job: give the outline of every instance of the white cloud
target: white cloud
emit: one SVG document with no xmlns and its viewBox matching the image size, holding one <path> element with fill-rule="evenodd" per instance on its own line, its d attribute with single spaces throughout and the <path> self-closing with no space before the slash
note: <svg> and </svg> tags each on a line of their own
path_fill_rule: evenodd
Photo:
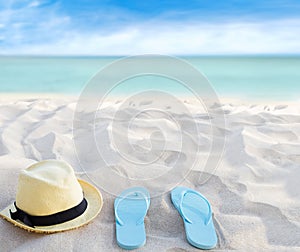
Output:
<svg viewBox="0 0 300 252">
<path fill-rule="evenodd" d="M 0 54 L 69 55 L 127 55 L 148 53 L 171 54 L 232 54 L 285 53 L 300 53 L 300 19 L 287 19 L 251 22 L 226 22 L 207 23 L 199 21 L 183 21 L 179 22 L 158 20 L 128 24 L 119 23 L 113 27 L 109 27 L 102 24 L 97 27 L 77 27 L 71 17 L 58 13 L 59 3 L 38 8 L 31 8 L 39 5 L 40 1 L 33 1 L 16 10 L 8 7 L 0 12 L 0 34 L 3 39 L 0 49 Z"/>
<path fill-rule="evenodd" d="M 59 4 L 57 3 L 40 8 L 32 8 L 40 5 L 41 2 L 37 1 L 29 2 L 21 2 L 12 0 L 7 2 L 5 8 L 0 9 L 0 24 L 3 24 L 3 28 L 0 32 L 0 35 L 5 37 L 4 43 L 0 44 L 0 54 L 17 54 L 21 53 L 23 47 L 33 47 L 42 43 L 49 43 L 48 46 L 50 46 L 50 41 L 55 43 L 68 28 L 69 30 L 69 18 L 67 15 L 57 14 L 57 11 Z"/>
<path fill-rule="evenodd" d="M 29 3 L 28 7 L 36 7 L 40 6 L 41 3 L 38 1 L 33 1 Z"/>
<path fill-rule="evenodd" d="M 298 20 L 288 20 L 272 21 L 261 23 L 241 23 L 205 24 L 201 23 L 195 24 L 158 23 L 155 25 L 146 23 L 127 27 L 117 31 L 107 32 L 103 33 L 103 30 L 96 30 L 88 32 L 75 30 L 63 32 L 54 41 L 47 43 L 47 41 L 35 44 L 21 45 L 15 48 L 8 48 L 7 53 L 18 54 L 55 54 L 70 55 L 74 54 L 83 55 L 125 55 L 149 53 L 172 54 L 246 54 L 269 53 L 300 53 L 300 33 L 298 32 L 300 28 L 300 19 Z M 44 32 L 55 32 L 56 25 L 51 25 L 48 31 L 46 26 Z"/>
</svg>

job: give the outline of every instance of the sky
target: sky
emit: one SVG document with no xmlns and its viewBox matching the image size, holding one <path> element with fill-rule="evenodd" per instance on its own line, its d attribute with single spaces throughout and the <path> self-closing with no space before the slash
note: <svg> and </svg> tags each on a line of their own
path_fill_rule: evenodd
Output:
<svg viewBox="0 0 300 252">
<path fill-rule="evenodd" d="M 0 0 L 0 55 L 130 55 L 151 53 L 158 54 L 181 55 L 205 55 L 284 54 L 300 54 L 300 0 L 217 0 L 213 1 L 205 0 L 158 0 L 147 1 L 137 0 L 116 0 L 112 1 L 108 0 L 63 0 Z"/>
</svg>

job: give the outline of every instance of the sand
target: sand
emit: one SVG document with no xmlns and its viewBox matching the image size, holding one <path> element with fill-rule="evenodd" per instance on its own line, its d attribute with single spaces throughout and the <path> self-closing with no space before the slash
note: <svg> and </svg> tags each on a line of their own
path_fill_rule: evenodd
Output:
<svg viewBox="0 0 300 252">
<path fill-rule="evenodd" d="M 98 171 L 86 166 L 84 171 L 78 160 L 73 140 L 73 120 L 77 99 L 69 97 L 46 98 L 8 97 L 0 96 L 0 210 L 14 201 L 19 171 L 37 161 L 48 159 L 61 159 L 71 163 L 78 177 L 95 182 L 104 196 L 104 206 L 100 214 L 92 223 L 77 230 L 49 235 L 32 234 L 13 226 L 4 220 L 0 219 L 0 251 L 121 251 L 116 243 L 113 208 L 114 195 L 125 185 L 112 180 L 115 176 L 129 177 L 134 180 L 126 185 L 138 183 L 142 178 L 152 193 L 160 186 L 165 192 L 153 198 L 146 220 L 147 244 L 137 251 L 199 251 L 187 243 L 181 218 L 171 203 L 168 190 L 173 182 L 172 166 L 175 161 L 184 169 L 188 164 L 197 146 L 200 150 L 196 166 L 186 176 L 180 184 L 196 189 L 207 197 L 211 203 L 214 214 L 214 221 L 219 241 L 215 251 L 237 250 L 244 251 L 300 251 L 300 245 L 300 106 L 300 102 L 245 102 L 223 99 L 221 106 L 225 114 L 226 125 L 218 130 L 226 136 L 225 147 L 217 169 L 203 170 L 201 166 L 209 154 L 208 146 L 212 138 L 208 127 L 209 119 L 203 110 L 191 100 L 185 98 L 183 102 L 194 117 L 194 121 L 200 129 L 200 133 L 187 137 L 187 149 L 178 144 L 177 126 L 181 124 L 183 133 L 188 133 L 192 123 L 192 118 L 181 111 L 166 106 L 166 110 L 176 122 L 165 118 L 155 119 L 155 125 L 163 132 L 167 132 L 163 146 L 159 140 L 163 136 L 158 132 L 154 131 L 152 142 L 142 137 L 145 132 L 153 130 L 151 123 L 151 114 L 133 122 L 132 131 L 126 132 L 119 123 L 111 132 L 111 119 L 116 111 L 124 113 L 124 121 L 130 108 L 123 108 L 121 100 L 108 101 L 97 118 L 96 137 L 101 143 L 99 149 L 106 158 L 106 167 L 112 171 L 106 176 L 101 167 Z M 135 156 L 123 142 L 124 136 L 135 149 L 137 158 L 146 162 L 158 155 L 159 159 L 149 168 L 140 170 L 138 166 L 128 167 L 118 151 L 125 155 Z M 90 150 L 84 132 L 76 138 L 86 149 L 86 162 L 93 163 L 94 150 Z M 150 181 L 163 171 L 168 172 L 169 176 L 165 188 Z M 151 106 L 152 100 L 141 102 L 133 102 L 135 112 L 141 111 L 147 106 Z M 199 178 L 205 172 L 209 179 L 203 184 Z M 117 147 L 112 142 L 112 135 L 118 136 Z M 144 155 L 147 148 L 151 150 L 148 155 Z M 106 180 L 101 188 L 101 178 Z M 165 155 L 159 156 L 163 148 Z M 90 177 L 86 176 L 85 171 L 89 171 Z"/>
</svg>

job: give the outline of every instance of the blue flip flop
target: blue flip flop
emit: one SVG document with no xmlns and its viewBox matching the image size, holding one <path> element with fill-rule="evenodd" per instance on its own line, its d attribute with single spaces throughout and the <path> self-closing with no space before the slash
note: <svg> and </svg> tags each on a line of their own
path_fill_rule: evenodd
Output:
<svg viewBox="0 0 300 252">
<path fill-rule="evenodd" d="M 212 213 L 210 204 L 208 200 L 202 195 L 198 192 L 189 188 L 183 187 L 177 187 L 171 191 L 171 199 L 173 204 L 180 214 L 183 219 L 185 227 L 186 235 L 188 242 L 195 247 L 202 249 L 211 249 L 215 247 L 217 243 L 217 237 L 215 229 L 212 218 Z"/>
<path fill-rule="evenodd" d="M 145 188 L 141 187 L 134 187 L 128 189 L 124 191 L 115 199 L 114 206 L 116 225 L 116 233 L 117 243 L 121 248 L 129 250 L 138 248 L 142 246 L 146 243 L 146 236 L 144 223 L 144 219 L 147 213 L 150 203 L 150 197 L 149 193 Z"/>
</svg>

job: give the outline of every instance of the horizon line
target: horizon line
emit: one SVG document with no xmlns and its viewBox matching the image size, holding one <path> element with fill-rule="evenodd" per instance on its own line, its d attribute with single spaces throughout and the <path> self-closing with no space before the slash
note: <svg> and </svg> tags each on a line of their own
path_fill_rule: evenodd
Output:
<svg viewBox="0 0 300 252">
<path fill-rule="evenodd" d="M 145 53 L 143 54 L 137 54 L 121 55 L 115 54 L 117 55 L 111 54 L 97 54 L 93 55 L 89 54 L 0 54 L 0 57 L 54 57 L 91 57 L 89 58 L 103 57 L 116 58 L 125 57 L 144 56 L 148 55 L 163 56 L 167 55 L 172 57 L 275 57 L 300 57 L 300 53 L 261 53 L 253 54 L 255 53 L 243 54 L 166 54 L 156 53 L 158 54 L 152 53 Z"/>
</svg>

